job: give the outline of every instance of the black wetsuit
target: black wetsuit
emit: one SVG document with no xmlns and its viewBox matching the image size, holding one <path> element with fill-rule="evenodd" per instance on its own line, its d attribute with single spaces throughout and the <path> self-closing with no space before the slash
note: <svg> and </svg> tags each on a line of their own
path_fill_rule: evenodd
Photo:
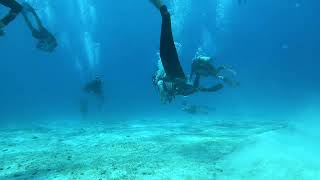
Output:
<svg viewBox="0 0 320 180">
<path fill-rule="evenodd" d="M 200 82 L 200 74 L 197 74 L 195 79 L 192 84 L 187 83 L 187 79 L 180 63 L 177 51 L 175 45 L 173 37 L 171 21 L 170 13 L 165 5 L 160 8 L 162 19 L 161 35 L 160 44 L 160 55 L 163 67 L 165 72 L 166 72 L 167 78 L 165 81 L 169 81 L 173 82 L 174 86 L 175 95 L 180 95 L 187 96 L 199 91 L 207 92 L 211 92 L 219 90 L 224 86 L 219 84 L 209 88 L 199 88 Z"/>
<path fill-rule="evenodd" d="M 9 13 L 2 19 L 1 18 L 1 22 L 5 25 L 8 25 L 10 22 L 14 20 L 17 15 L 21 12 L 23 8 L 19 3 L 14 0 L 0 0 L 0 4 L 5 6 L 11 9 Z"/>
<path fill-rule="evenodd" d="M 186 79 L 185 75 L 181 66 L 178 55 L 175 45 L 173 37 L 172 29 L 171 24 L 171 18 L 166 6 L 162 6 L 160 9 L 161 14 L 162 18 L 161 37 L 160 44 L 160 55 L 163 66 L 167 76 L 172 80 L 177 79 Z"/>
</svg>

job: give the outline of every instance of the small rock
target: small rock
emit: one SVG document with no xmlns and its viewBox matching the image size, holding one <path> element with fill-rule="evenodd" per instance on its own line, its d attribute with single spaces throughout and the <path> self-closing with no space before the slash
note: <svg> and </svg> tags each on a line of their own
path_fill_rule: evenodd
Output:
<svg viewBox="0 0 320 180">
<path fill-rule="evenodd" d="M 0 171 L 4 170 L 4 168 L 0 168 Z"/>
</svg>

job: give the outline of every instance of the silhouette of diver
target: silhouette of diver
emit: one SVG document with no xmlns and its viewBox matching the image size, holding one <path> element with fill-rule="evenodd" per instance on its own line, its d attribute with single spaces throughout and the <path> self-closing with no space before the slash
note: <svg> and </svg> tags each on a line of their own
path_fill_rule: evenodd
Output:
<svg viewBox="0 0 320 180">
<path fill-rule="evenodd" d="M 213 86 L 209 88 L 204 88 L 200 87 L 200 74 L 196 74 L 195 80 L 191 83 L 189 83 L 181 66 L 176 48 L 173 37 L 171 23 L 171 18 L 167 8 L 162 2 L 161 0 L 150 0 L 153 5 L 160 10 L 162 18 L 161 34 L 160 43 L 160 55 L 163 68 L 165 72 L 165 76 L 160 77 L 155 75 L 153 78 L 153 84 L 158 87 L 162 101 L 162 102 L 166 103 L 172 101 L 176 95 L 180 95 L 187 96 L 193 94 L 197 92 L 214 92 L 219 90 L 223 88 L 223 84 L 218 84 Z"/>
<path fill-rule="evenodd" d="M 9 8 L 10 8 L 10 10 L 8 14 L 0 20 L 0 36 L 2 36 L 4 35 L 4 31 L 3 30 L 9 23 L 15 19 L 17 15 L 21 12 L 23 8 L 17 1 L 13 0 L 0 0 L 0 4 Z"/>
<path fill-rule="evenodd" d="M 47 52 L 51 52 L 58 46 L 56 38 L 44 27 L 39 17 L 35 11 L 29 4 L 25 3 L 23 4 L 24 10 L 23 12 L 22 10 L 22 14 L 28 27 L 32 33 L 32 36 L 36 39 L 38 40 L 37 46 L 36 47 L 40 50 Z M 28 14 L 28 13 L 32 13 L 31 14 L 34 18 L 37 25 L 37 28 L 34 27 L 29 19 Z"/>
<path fill-rule="evenodd" d="M 223 71 L 231 72 L 235 77 L 236 73 L 233 69 L 228 68 L 224 66 L 215 67 L 212 62 L 212 58 L 211 57 L 203 56 L 201 55 L 194 58 L 191 65 L 191 71 L 190 78 L 191 80 L 194 74 L 198 74 L 205 77 L 211 76 L 221 80 L 226 84 L 227 84 L 232 87 L 236 87 L 239 86 L 239 83 L 233 79 L 224 75 L 223 76 Z"/>
<path fill-rule="evenodd" d="M 95 79 L 92 80 L 86 83 L 83 88 L 83 92 L 88 94 L 92 94 L 97 98 L 98 102 L 98 107 L 100 111 L 104 103 L 103 87 L 103 83 L 102 79 L 98 76 L 96 76 Z M 87 114 L 88 110 L 88 99 L 83 98 L 83 99 L 80 100 L 80 110 L 83 114 Z"/>
<path fill-rule="evenodd" d="M 98 97 L 102 97 L 103 95 L 102 79 L 98 76 L 96 76 L 94 80 L 92 80 L 85 84 L 85 85 L 83 89 L 86 93 L 91 93 Z"/>
</svg>

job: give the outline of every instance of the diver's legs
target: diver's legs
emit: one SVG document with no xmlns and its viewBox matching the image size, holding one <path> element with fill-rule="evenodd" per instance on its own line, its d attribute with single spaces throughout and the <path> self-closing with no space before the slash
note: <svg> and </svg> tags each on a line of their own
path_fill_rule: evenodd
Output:
<svg viewBox="0 0 320 180">
<path fill-rule="evenodd" d="M 161 14 L 162 18 L 161 37 L 160 42 L 160 55 L 164 69 L 169 78 L 175 79 L 177 78 L 182 79 L 186 79 L 184 72 L 179 61 L 178 54 L 175 46 L 172 32 L 171 19 L 171 18 L 166 6 L 162 6 L 160 9 Z"/>
<path fill-rule="evenodd" d="M 36 30 L 33 26 L 26 13 L 24 12 L 22 12 L 23 17 L 28 27 L 31 31 L 32 32 Z"/>
<path fill-rule="evenodd" d="M 44 27 L 41 20 L 40 19 L 38 15 L 33 8 L 32 9 L 31 13 L 32 13 L 36 21 L 39 28 L 40 29 L 44 28 Z"/>
<path fill-rule="evenodd" d="M 30 12 L 33 16 L 37 24 L 39 30 L 43 28 L 44 28 L 42 23 L 38 15 L 35 11 L 34 8 L 27 3 L 23 3 L 24 10 L 25 12 L 24 11 L 25 16 L 26 16 L 27 16 L 27 12 Z M 30 26 L 34 28 L 32 29 L 35 29 L 32 25 Z M 26 24 L 30 24 L 32 23 L 28 23 Z M 25 17 L 25 19 L 28 18 L 26 17 Z"/>
<path fill-rule="evenodd" d="M 2 26 L 7 26 L 9 23 L 15 19 L 17 15 L 21 12 L 23 8 L 19 3 L 14 0 L 0 0 L 0 4 L 1 4 L 11 9 L 9 13 L 3 18 L 2 18 L 0 23 L 4 25 Z"/>
<path fill-rule="evenodd" d="M 160 55 L 163 67 L 168 77 L 173 80 L 178 78 L 181 79 L 186 79 L 185 75 L 179 61 L 178 55 L 174 42 L 172 31 L 171 22 L 171 18 L 166 6 L 165 6 L 161 0 L 150 0 L 150 1 L 154 6 L 160 10 L 162 18 L 161 36 L 160 43 Z"/>
</svg>

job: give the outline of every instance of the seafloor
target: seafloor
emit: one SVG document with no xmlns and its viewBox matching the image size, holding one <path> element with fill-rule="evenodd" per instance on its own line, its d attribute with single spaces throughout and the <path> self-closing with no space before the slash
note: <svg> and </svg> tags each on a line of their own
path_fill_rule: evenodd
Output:
<svg viewBox="0 0 320 180">
<path fill-rule="evenodd" d="M 38 179 L 42 180 L 59 179 L 91 179 L 95 180 L 104 179 L 185 179 L 189 180 L 214 179 L 241 179 L 245 180 L 252 179 L 293 179 L 297 180 L 308 179 L 320 179 L 319 136 L 314 130 L 306 131 L 301 126 L 281 118 L 272 119 L 261 116 L 190 116 L 182 118 L 178 116 L 169 118 L 149 117 L 133 117 L 129 120 L 121 119 L 111 122 L 107 120 L 81 120 L 53 118 L 18 127 L 7 125 L 0 129 L 0 180 L 21 179 Z"/>
</svg>

